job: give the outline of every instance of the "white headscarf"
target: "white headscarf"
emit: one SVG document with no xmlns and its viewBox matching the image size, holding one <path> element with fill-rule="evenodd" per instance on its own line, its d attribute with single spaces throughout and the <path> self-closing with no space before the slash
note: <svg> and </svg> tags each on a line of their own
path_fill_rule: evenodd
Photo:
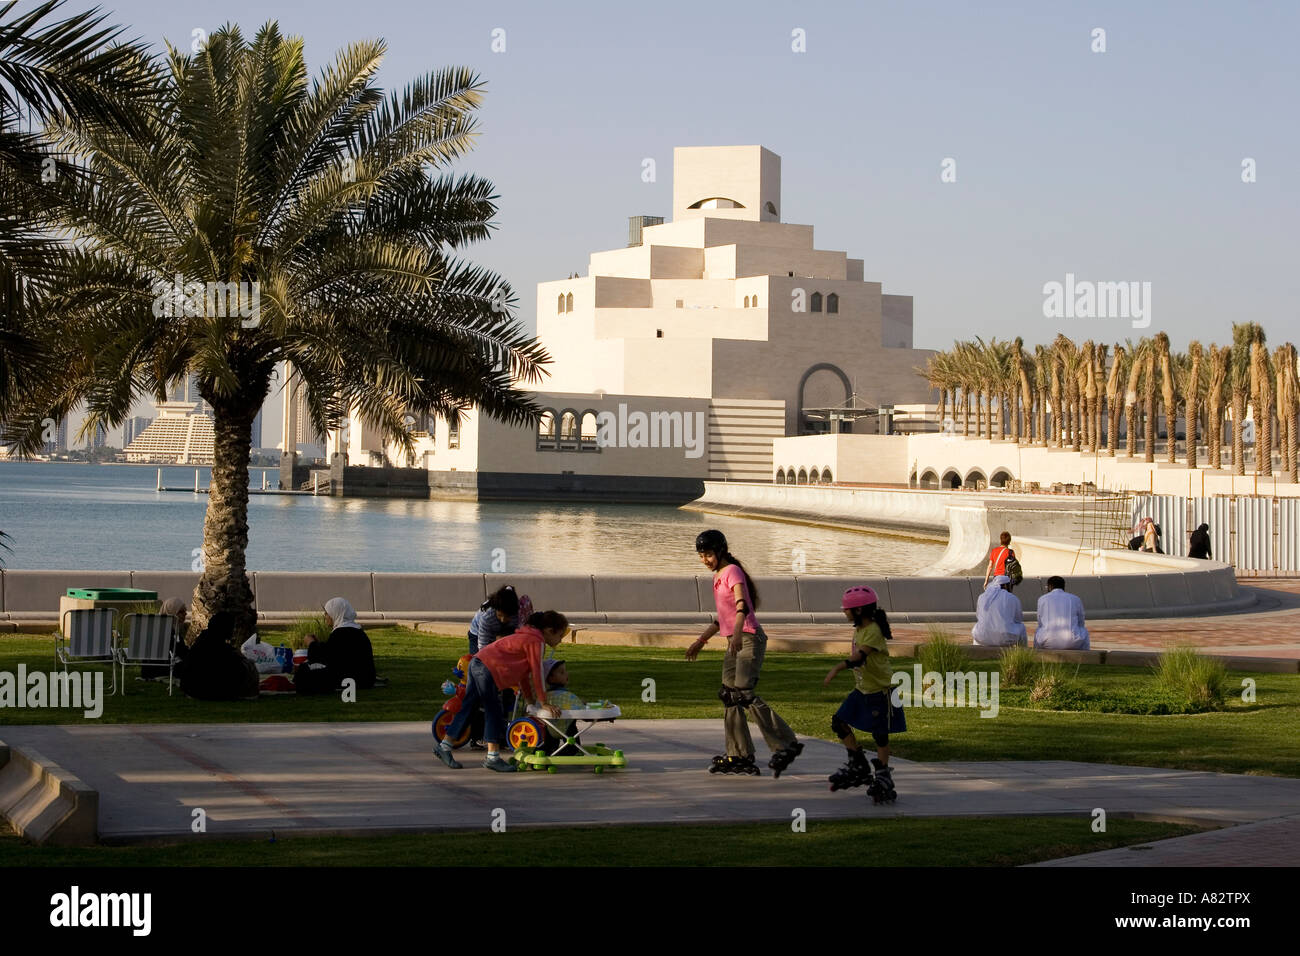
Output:
<svg viewBox="0 0 1300 956">
<path fill-rule="evenodd" d="M 324 603 L 324 610 L 330 619 L 334 629 L 343 628 L 354 628 L 361 629 L 356 620 L 356 612 L 348 600 L 342 597 L 335 597 Z"/>
<path fill-rule="evenodd" d="M 1008 637 L 1024 641 L 1028 636 L 1020 619 L 1020 601 L 1008 591 L 1003 590 L 1002 585 L 1011 582 L 1007 575 L 998 575 L 991 580 L 977 602 L 977 622 L 971 633 L 979 644 L 1009 644 Z"/>
</svg>

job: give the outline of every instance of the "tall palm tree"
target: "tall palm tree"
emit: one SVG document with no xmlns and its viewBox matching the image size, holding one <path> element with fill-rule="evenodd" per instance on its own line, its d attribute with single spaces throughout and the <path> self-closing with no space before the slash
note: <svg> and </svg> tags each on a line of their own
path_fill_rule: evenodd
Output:
<svg viewBox="0 0 1300 956">
<path fill-rule="evenodd" d="M 1157 428 L 1158 413 L 1157 382 L 1158 348 L 1154 341 L 1145 353 L 1143 374 L 1145 419 L 1144 430 L 1144 462 L 1154 462 L 1154 456 Z"/>
<path fill-rule="evenodd" d="M 1093 351 L 1093 361 L 1090 373 L 1090 378 L 1093 395 L 1091 402 L 1092 412 L 1091 432 L 1092 436 L 1092 451 L 1099 453 L 1103 442 L 1104 411 L 1105 387 L 1107 375 L 1109 346 L 1103 343 L 1095 343 Z"/>
<path fill-rule="evenodd" d="M 1203 384 L 1201 370 L 1203 358 L 1203 347 L 1199 341 L 1193 340 L 1189 345 L 1189 363 L 1187 381 L 1185 389 L 1186 441 L 1186 464 L 1189 469 L 1196 469 L 1198 465 L 1198 422 L 1200 395 Z"/>
<path fill-rule="evenodd" d="M 1289 342 L 1279 347 L 1275 365 L 1279 384 L 1278 416 L 1285 428 L 1285 444 L 1283 448 L 1283 472 L 1291 483 L 1300 482 L 1300 462 L 1297 455 L 1300 450 L 1300 436 L 1296 435 L 1300 423 L 1296 415 L 1300 408 L 1300 378 L 1297 371 L 1297 349 Z"/>
<path fill-rule="evenodd" d="M 1025 443 L 1032 445 L 1034 439 L 1033 424 L 1034 393 L 1029 374 L 1029 360 L 1023 350 L 1023 339 L 1018 336 L 1012 341 L 1013 363 L 1015 373 L 1019 383 L 1020 401 L 1023 408 L 1024 427 L 1022 432 L 1018 424 L 1019 418 L 1013 419 L 1013 429 L 1018 442 L 1023 435 Z"/>
<path fill-rule="evenodd" d="M 1140 415 L 1139 392 L 1143 373 L 1146 367 L 1147 354 L 1150 348 L 1150 341 L 1144 338 L 1135 344 L 1131 344 L 1129 350 L 1130 359 L 1129 372 L 1124 399 L 1124 403 L 1127 417 L 1126 428 L 1126 455 L 1131 458 L 1136 457 L 1138 423 Z"/>
<path fill-rule="evenodd" d="M 1233 338 L 1228 369 L 1228 384 L 1231 393 L 1232 413 L 1232 466 L 1234 475 L 1245 475 L 1243 427 L 1250 390 L 1252 359 L 1251 349 L 1254 343 L 1263 341 L 1263 329 L 1256 323 L 1234 323 L 1232 327 Z"/>
<path fill-rule="evenodd" d="M 1217 469 L 1222 468 L 1222 441 L 1224 422 L 1225 389 L 1230 388 L 1229 382 L 1231 355 L 1231 348 L 1227 346 L 1217 347 L 1212 344 L 1209 352 L 1211 363 L 1206 417 L 1209 463 L 1210 467 Z"/>
<path fill-rule="evenodd" d="M 1178 398 L 1177 384 L 1175 376 L 1175 366 L 1171 356 L 1168 334 L 1162 331 L 1155 336 L 1156 349 L 1160 368 L 1161 390 L 1166 420 L 1166 461 L 1171 464 L 1176 463 L 1176 429 Z"/>
<path fill-rule="evenodd" d="M 78 174 L 33 127 L 61 113 L 71 124 L 91 119 L 110 125 L 127 126 L 134 116 L 129 104 L 153 91 L 154 70 L 143 46 L 123 42 L 123 28 L 106 25 L 106 15 L 93 10 L 55 19 L 63 0 L 49 0 L 26 8 L 14 2 L 0 3 L 0 418 L 10 429 L 23 427 L 15 404 L 23 381 L 59 371 L 30 310 L 33 297 L 50 282 L 60 261 L 58 244 L 52 231 L 52 183 Z"/>
<path fill-rule="evenodd" d="M 1121 384 L 1127 376 L 1129 361 L 1128 351 L 1117 342 L 1114 348 L 1114 356 L 1106 382 L 1107 418 L 1107 456 L 1115 458 L 1117 450 L 1120 418 L 1123 412 L 1123 405 L 1121 391 Z"/>
<path fill-rule="evenodd" d="M 59 147 L 80 160 L 94 179 L 61 182 L 57 203 L 76 245 L 68 251 L 69 273 L 41 303 L 51 340 L 63 342 L 64 374 L 23 395 L 23 407 L 63 413 L 84 399 L 91 427 L 122 422 L 139 396 L 165 397 L 167 386 L 193 371 L 214 416 L 215 456 L 204 528 L 204 571 L 194 594 L 194 619 L 201 625 L 217 610 L 233 611 L 242 635 L 256 623 L 245 568 L 250 426 L 268 393 L 277 363 L 289 362 L 300 378 L 314 428 L 328 434 L 351 409 L 409 451 L 413 443 L 405 417 L 411 411 L 450 418 L 472 403 L 488 416 L 519 425 L 535 419 L 538 407 L 516 385 L 537 381 L 548 355 L 516 322 L 511 288 L 497 276 L 456 257 L 465 244 L 488 237 L 496 208 L 491 183 L 473 176 L 434 173 L 470 149 L 483 85 L 468 69 L 448 69 L 428 74 L 388 97 L 373 84 L 386 50 L 382 40 L 352 44 L 310 82 L 301 39 L 284 36 L 272 21 L 250 43 L 234 25 L 215 30 L 204 49 L 191 57 L 171 49 L 159 106 L 141 112 L 141 132 L 123 133 L 102 123 L 51 126 Z M 190 295 L 189 283 L 241 282 L 261 297 L 253 318 L 230 314 Z M 186 287 L 178 297 L 169 288 L 176 275 Z"/>
<path fill-rule="evenodd" d="M 1054 361 L 1051 351 L 1047 346 L 1040 344 L 1035 346 L 1033 361 L 1033 376 L 1034 388 L 1038 398 L 1037 406 L 1038 440 L 1040 445 L 1047 447 L 1050 441 L 1049 414 L 1049 401 L 1053 403 L 1056 401 L 1052 388 Z"/>
<path fill-rule="evenodd" d="M 1268 351 L 1264 345 L 1261 336 L 1260 340 L 1253 342 L 1251 349 L 1251 398 L 1254 414 L 1256 438 L 1256 474 L 1263 476 L 1272 475 L 1272 425 L 1275 384 Z"/>
</svg>

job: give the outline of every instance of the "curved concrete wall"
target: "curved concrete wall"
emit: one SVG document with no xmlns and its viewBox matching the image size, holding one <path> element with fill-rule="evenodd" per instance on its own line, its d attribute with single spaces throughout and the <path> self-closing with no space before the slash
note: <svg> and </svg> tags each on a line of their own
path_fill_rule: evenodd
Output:
<svg viewBox="0 0 1300 956">
<path fill-rule="evenodd" d="M 711 575 L 652 576 L 640 575 L 543 575 L 254 572 L 251 576 L 259 618 L 269 623 L 286 622 L 305 614 L 320 614 L 322 601 L 338 594 L 349 599 L 362 620 L 433 620 L 462 622 L 464 626 L 488 593 L 507 581 L 532 597 L 536 610 L 552 608 L 566 613 L 574 624 L 633 623 L 706 624 L 714 612 Z M 972 620 L 983 577 L 928 578 L 897 576 L 870 578 L 804 575 L 757 576 L 761 621 L 769 623 L 843 623 L 839 602 L 844 588 L 862 583 L 874 587 L 892 617 L 904 622 Z M 1231 567 L 1198 561 L 1196 569 L 1104 576 L 1067 574 L 1067 589 L 1080 595 L 1090 618 L 1162 617 L 1230 610 L 1255 602 L 1252 595 L 1241 595 Z M 52 623 L 57 619 L 58 598 L 67 588 L 98 585 L 145 587 L 188 600 L 199 574 L 186 572 L 4 571 L 0 573 L 0 616 L 11 630 L 27 625 Z M 1031 617 L 1047 573 L 1027 565 L 1033 572 L 1016 592 Z"/>
</svg>

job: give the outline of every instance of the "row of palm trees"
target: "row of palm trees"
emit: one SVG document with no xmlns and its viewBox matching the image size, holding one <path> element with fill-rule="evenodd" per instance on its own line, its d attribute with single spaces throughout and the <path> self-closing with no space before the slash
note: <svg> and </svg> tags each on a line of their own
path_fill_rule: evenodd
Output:
<svg viewBox="0 0 1300 956">
<path fill-rule="evenodd" d="M 1300 480 L 1297 457 L 1297 414 L 1300 410 L 1296 347 L 1289 342 L 1269 352 L 1264 331 L 1257 323 L 1235 323 L 1230 344 L 1205 346 L 1192 340 L 1186 353 L 1172 353 L 1167 333 L 1111 345 L 1088 340 L 1079 345 L 1062 333 L 1050 344 L 1027 349 L 1021 339 L 963 341 L 931 357 L 920 372 L 940 395 L 940 418 L 951 431 L 966 435 L 1117 456 L 1121 430 L 1125 433 L 1125 454 L 1136 458 L 1140 434 L 1145 462 L 1155 462 L 1159 418 L 1165 419 L 1165 461 L 1178 462 L 1178 421 L 1185 422 L 1184 462 L 1189 469 L 1223 467 L 1225 430 L 1229 435 L 1232 474 L 1246 474 L 1246 446 L 1254 438 L 1256 474 L 1272 476 L 1274 449 L 1280 453 L 1282 477 L 1292 482 Z M 1198 446 L 1204 435 L 1209 461 L 1200 461 Z"/>
<path fill-rule="evenodd" d="M 350 44 L 312 80 L 301 41 L 267 22 L 250 41 L 235 25 L 219 29 L 193 54 L 168 46 L 163 54 L 127 37 L 98 11 L 64 16 L 60 0 L 35 4 L 0 3 L 0 442 L 28 454 L 41 448 L 43 422 L 86 408 L 84 433 L 121 424 L 140 399 L 165 400 L 170 387 L 193 372 L 214 416 L 215 456 L 203 535 L 204 572 L 194 594 L 193 617 L 201 627 L 219 609 L 236 614 L 238 640 L 256 626 L 245 566 L 251 423 L 267 397 L 278 363 L 289 363 L 304 385 L 312 423 L 320 434 L 336 430 L 353 408 L 410 451 L 409 413 L 455 418 L 468 406 L 513 425 L 535 421 L 538 410 L 523 388 L 538 381 L 549 356 L 515 317 L 515 297 L 505 280 L 458 257 L 464 246 L 489 236 L 497 208 L 491 182 L 448 167 L 471 149 L 484 84 L 464 67 L 433 71 L 387 95 L 375 82 L 386 48 L 381 39 Z M 203 308 L 157 308 L 175 282 L 257 289 L 258 315 L 236 315 L 215 301 Z"/>
</svg>

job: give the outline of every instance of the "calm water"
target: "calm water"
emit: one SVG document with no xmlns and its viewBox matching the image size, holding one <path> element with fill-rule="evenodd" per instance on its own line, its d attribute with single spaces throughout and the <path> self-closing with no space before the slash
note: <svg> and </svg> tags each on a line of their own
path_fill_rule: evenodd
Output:
<svg viewBox="0 0 1300 956">
<path fill-rule="evenodd" d="M 576 573 L 694 573 L 702 570 L 692 548 L 695 534 L 707 527 L 720 527 L 747 568 L 756 573 L 789 573 L 800 549 L 809 574 L 912 573 L 936 560 L 945 548 L 941 543 L 683 511 L 669 506 L 434 501 L 265 495 L 250 498 L 248 564 L 251 570 L 461 572 L 490 571 Z M 12 551 L 0 554 L 11 569 L 95 569 L 190 570 L 201 541 L 207 495 L 155 491 L 156 467 L 0 462 L 0 528 L 9 534 Z M 194 467 L 163 467 L 164 486 L 193 487 Z M 503 549 L 504 568 L 493 566 L 495 549 Z M 261 485 L 261 469 L 251 471 L 252 486 Z M 200 469 L 201 488 L 208 484 L 208 469 Z"/>
</svg>

